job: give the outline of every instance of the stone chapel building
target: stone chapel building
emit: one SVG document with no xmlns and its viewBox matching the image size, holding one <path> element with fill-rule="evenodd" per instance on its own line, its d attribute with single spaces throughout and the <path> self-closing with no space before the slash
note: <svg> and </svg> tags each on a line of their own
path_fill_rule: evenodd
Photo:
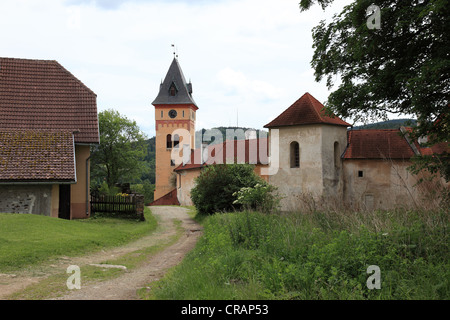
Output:
<svg viewBox="0 0 450 320">
<path fill-rule="evenodd" d="M 199 109 L 192 96 L 192 84 L 186 82 L 178 61 L 175 57 L 154 101 L 156 125 L 156 179 L 155 200 L 151 205 L 192 205 L 189 192 L 195 185 L 195 181 L 204 166 L 233 161 L 255 164 L 255 172 L 277 188 L 282 198 L 281 209 L 285 211 L 300 210 L 305 207 L 318 206 L 346 207 L 358 210 L 391 209 L 398 207 L 415 207 L 425 199 L 430 200 L 426 188 L 449 187 L 440 180 L 431 182 L 424 188 L 415 187 L 419 177 L 411 174 L 407 169 L 414 155 L 441 152 L 449 146 L 438 145 L 432 148 L 425 148 L 408 138 L 407 128 L 387 130 L 354 130 L 350 124 L 335 116 L 325 115 L 323 104 L 307 92 L 272 121 L 263 127 L 269 129 L 268 139 L 247 139 L 243 141 L 226 141 L 222 144 L 195 149 L 194 141 L 196 113 Z M 173 151 L 184 160 L 173 161 Z M 235 159 L 240 150 L 242 155 L 241 159 Z"/>
</svg>

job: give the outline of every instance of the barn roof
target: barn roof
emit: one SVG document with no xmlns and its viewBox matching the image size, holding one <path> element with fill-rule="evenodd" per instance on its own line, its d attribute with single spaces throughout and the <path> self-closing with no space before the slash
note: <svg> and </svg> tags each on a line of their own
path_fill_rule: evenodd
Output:
<svg viewBox="0 0 450 320">
<path fill-rule="evenodd" d="M 0 129 L 0 182 L 47 182 L 51 181 L 66 182 L 75 182 L 74 136 L 72 132 L 66 131 L 38 130 L 8 130 Z"/>
<path fill-rule="evenodd" d="M 0 58 L 0 129 L 30 130 L 43 129 L 58 130 L 74 132 L 79 131 L 75 135 L 75 143 L 91 144 L 99 143 L 99 134 L 96 99 L 96 94 L 57 62 L 52 60 L 38 60 L 7 58 Z"/>
</svg>

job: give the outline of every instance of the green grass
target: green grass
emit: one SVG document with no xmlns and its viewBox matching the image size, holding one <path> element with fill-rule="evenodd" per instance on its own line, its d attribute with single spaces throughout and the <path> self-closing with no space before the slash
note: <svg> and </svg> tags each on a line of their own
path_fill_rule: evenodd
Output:
<svg viewBox="0 0 450 320">
<path fill-rule="evenodd" d="M 156 229 L 157 221 L 151 214 L 150 208 L 145 208 L 145 214 L 146 222 L 126 219 L 102 218 L 93 218 L 85 220 L 76 220 L 70 221 L 35 215 L 5 214 L 0 214 L 0 272 L 16 271 L 45 261 L 58 256 L 75 256 L 114 246 L 118 246 L 143 236 Z"/>
<path fill-rule="evenodd" d="M 142 299 L 243 299 L 396 299 L 450 299 L 449 231 L 449 212 L 417 212 L 397 211 L 392 212 L 356 213 L 325 213 L 277 215 L 267 215 L 254 212 L 219 214 L 204 219 L 204 234 L 193 251 L 162 280 L 151 285 L 152 289 L 140 291 Z M 378 265 L 381 271 L 381 289 L 368 290 L 366 283 L 368 278 L 367 269 L 369 265 Z"/>
<path fill-rule="evenodd" d="M 66 285 L 67 274 L 64 270 L 39 281 L 39 283 L 28 286 L 24 289 L 9 296 L 7 299 L 16 300 L 40 300 L 59 297 L 70 292 Z M 128 271 L 138 267 L 152 256 L 169 246 L 175 243 L 182 236 L 184 229 L 180 220 L 173 220 L 177 231 L 175 235 L 165 240 L 150 244 L 149 246 L 126 254 L 115 259 L 111 259 L 101 262 L 105 264 L 122 265 L 126 267 Z M 103 281 L 118 277 L 124 274 L 125 270 L 113 268 L 110 269 L 87 265 L 80 266 L 81 278 L 81 285 L 85 286 L 93 282 Z"/>
</svg>

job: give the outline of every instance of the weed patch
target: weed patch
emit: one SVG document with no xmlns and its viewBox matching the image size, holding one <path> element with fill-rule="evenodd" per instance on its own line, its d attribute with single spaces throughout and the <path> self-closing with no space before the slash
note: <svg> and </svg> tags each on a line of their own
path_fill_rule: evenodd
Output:
<svg viewBox="0 0 450 320">
<path fill-rule="evenodd" d="M 376 212 L 368 216 L 359 214 L 332 216 L 326 213 L 274 215 L 254 212 L 243 212 L 213 215 L 204 220 L 204 234 L 193 251 L 165 278 L 154 285 L 151 292 L 146 298 L 163 299 L 450 299 L 450 272 L 448 244 L 448 212 L 428 213 L 399 211 L 395 212 Z M 368 276 L 367 271 L 370 265 L 380 266 L 381 274 L 381 289 L 370 290 L 367 285 Z"/>
</svg>

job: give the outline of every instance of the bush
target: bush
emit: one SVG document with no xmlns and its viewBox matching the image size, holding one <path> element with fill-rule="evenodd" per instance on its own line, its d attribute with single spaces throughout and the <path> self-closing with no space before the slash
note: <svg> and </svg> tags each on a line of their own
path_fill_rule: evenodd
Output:
<svg viewBox="0 0 450 320">
<path fill-rule="evenodd" d="M 240 204 L 246 209 L 251 209 L 259 211 L 265 213 L 270 213 L 278 210 L 280 200 L 280 196 L 274 193 L 277 189 L 277 188 L 265 182 L 261 183 L 257 183 L 254 187 L 245 187 L 241 188 L 238 192 L 232 194 L 237 198 L 232 204 Z"/>
<path fill-rule="evenodd" d="M 114 196 L 121 191 L 120 190 L 118 187 L 109 187 L 105 180 L 99 187 L 98 190 L 99 195 L 110 196 Z"/>
<path fill-rule="evenodd" d="M 147 180 L 146 180 L 141 184 L 135 184 L 131 185 L 131 189 L 132 193 L 136 193 L 144 195 L 144 200 L 145 204 L 147 204 L 151 203 L 154 199 L 154 192 L 155 186 L 152 184 Z"/>
<path fill-rule="evenodd" d="M 243 204 L 237 203 L 232 203 L 237 199 L 232 195 L 239 191 L 244 187 L 253 187 L 259 183 L 264 183 L 262 179 L 254 173 L 254 166 L 246 164 L 220 164 L 206 167 L 196 179 L 196 185 L 191 192 L 191 198 L 199 214 L 206 215 L 218 212 L 230 211 L 241 208 Z"/>
</svg>

